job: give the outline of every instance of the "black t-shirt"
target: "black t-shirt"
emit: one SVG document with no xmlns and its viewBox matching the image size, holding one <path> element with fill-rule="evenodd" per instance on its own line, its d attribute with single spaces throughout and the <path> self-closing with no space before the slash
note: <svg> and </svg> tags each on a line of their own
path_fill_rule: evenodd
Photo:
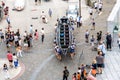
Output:
<svg viewBox="0 0 120 80">
<path fill-rule="evenodd" d="M 69 75 L 69 71 L 67 69 L 63 71 L 63 76 L 64 76 L 68 77 Z"/>
</svg>

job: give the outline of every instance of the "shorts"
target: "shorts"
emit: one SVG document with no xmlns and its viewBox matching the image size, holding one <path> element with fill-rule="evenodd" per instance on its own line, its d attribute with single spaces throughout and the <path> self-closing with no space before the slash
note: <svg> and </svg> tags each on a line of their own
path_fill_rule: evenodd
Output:
<svg viewBox="0 0 120 80">
<path fill-rule="evenodd" d="M 95 22 L 93 22 L 92 25 L 95 26 Z"/>
<path fill-rule="evenodd" d="M 72 49 L 71 48 L 70 53 L 74 53 L 75 51 L 76 50 Z"/>
<path fill-rule="evenodd" d="M 99 11 L 102 11 L 102 8 L 99 8 Z"/>
<path fill-rule="evenodd" d="M 12 63 L 13 61 L 14 60 L 10 60 L 8 61 Z"/>
<path fill-rule="evenodd" d="M 43 20 L 45 20 L 45 17 L 42 17 Z"/>
<path fill-rule="evenodd" d="M 10 22 L 7 23 L 10 24 Z"/>
<path fill-rule="evenodd" d="M 97 64 L 98 67 L 102 68 L 103 66 L 103 64 Z"/>
<path fill-rule="evenodd" d="M 92 13 L 89 14 L 92 15 Z"/>
<path fill-rule="evenodd" d="M 4 36 L 1 36 L 1 39 L 4 39 Z"/>
<path fill-rule="evenodd" d="M 97 9 L 97 7 L 94 8 Z"/>
<path fill-rule="evenodd" d="M 23 45 L 26 47 L 28 47 L 28 44 L 26 43 Z"/>
</svg>

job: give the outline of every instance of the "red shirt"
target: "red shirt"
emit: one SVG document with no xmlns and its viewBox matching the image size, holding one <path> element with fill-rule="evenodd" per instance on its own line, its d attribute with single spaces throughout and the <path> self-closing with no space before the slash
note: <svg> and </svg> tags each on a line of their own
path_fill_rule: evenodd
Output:
<svg viewBox="0 0 120 80">
<path fill-rule="evenodd" d="M 12 53 L 8 53 L 7 56 L 8 61 L 9 60 L 13 60 L 13 56 Z"/>
</svg>

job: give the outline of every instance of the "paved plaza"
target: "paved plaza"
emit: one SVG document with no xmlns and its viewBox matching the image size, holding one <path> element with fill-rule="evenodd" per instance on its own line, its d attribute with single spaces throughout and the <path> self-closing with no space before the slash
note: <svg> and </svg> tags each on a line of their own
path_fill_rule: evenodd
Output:
<svg viewBox="0 0 120 80">
<path fill-rule="evenodd" d="M 37 28 L 39 32 L 43 26 L 45 30 L 45 40 L 43 44 L 42 43 L 40 38 L 40 36 L 38 41 L 34 40 L 33 43 L 34 43 L 32 48 L 27 52 L 23 52 L 23 57 L 19 58 L 20 64 L 17 70 L 13 70 L 9 73 L 12 74 L 10 79 L 17 80 L 62 80 L 64 66 L 68 66 L 69 72 L 70 70 L 70 75 L 68 80 L 71 80 L 72 76 L 73 73 L 77 71 L 78 65 L 79 67 L 82 63 L 91 65 L 93 58 L 97 55 L 97 51 L 91 51 L 91 48 L 89 43 L 85 43 L 84 35 L 87 28 L 90 32 L 90 35 L 94 34 L 95 36 L 98 31 L 102 30 L 104 35 L 107 32 L 106 23 L 107 18 L 112 9 L 113 5 L 114 7 L 115 0 L 109 1 L 110 0 L 105 0 L 103 1 L 104 5 L 103 7 L 103 11 L 101 15 L 95 14 L 94 13 L 96 24 L 96 30 L 94 31 L 90 31 L 91 27 L 91 23 L 89 17 L 89 7 L 85 5 L 85 4 L 84 0 L 82 0 L 82 8 L 83 26 L 79 28 L 77 28 L 75 24 L 74 36 L 75 35 L 77 47 L 76 48 L 76 54 L 73 60 L 68 56 L 64 56 L 62 61 L 57 60 L 54 53 L 53 38 L 54 40 L 55 35 L 54 31 L 57 18 L 60 18 L 66 14 L 66 8 L 67 10 L 69 4 L 78 4 L 78 0 L 71 0 L 68 2 L 61 0 L 53 0 L 46 2 L 42 0 L 41 4 L 37 5 L 35 5 L 34 0 L 26 0 L 26 5 L 24 10 L 22 11 L 15 11 L 11 10 L 13 9 L 14 0 L 5 0 L 6 4 L 10 7 L 9 17 L 10 16 L 12 28 L 11 29 L 15 31 L 17 31 L 18 27 L 22 36 L 25 30 L 26 30 L 29 34 L 30 30 L 29 28 L 32 23 L 34 31 Z M 107 52 L 106 57 L 106 65 L 102 75 L 97 75 L 97 80 L 115 80 L 119 80 L 120 77 L 118 68 L 120 64 L 118 63 L 119 59 L 119 51 L 117 47 L 111 52 Z M 6 59 L 7 50 L 6 49 L 5 43 L 1 43 L 3 44 L 0 44 L 0 74 L 1 74 L 2 66 L 3 63 L 8 63 Z M 41 12 L 44 10 L 46 14 L 48 19 L 48 23 L 47 24 L 43 24 L 40 18 Z M 7 25 L 7 23 L 4 18 L 0 23 L 0 28 L 5 29 Z M 48 15 L 48 11 L 50 7 L 53 11 L 53 15 L 51 19 Z M 114 71 L 113 68 L 115 68 L 115 71 L 118 71 L 115 76 L 111 76 L 113 77 L 108 79 L 109 75 L 113 75 L 112 73 L 108 73 Z M 11 50 L 13 52 L 15 52 L 14 46 Z M 0 76 L 0 80 L 4 80 L 2 75 L 1 79 L 1 75 Z M 111 59 L 114 58 L 112 62 L 108 60 Z M 31 19 L 37 17 L 39 19 Z M 83 51 L 83 55 L 81 55 L 82 53 Z M 108 66 L 110 65 L 111 67 Z"/>
</svg>

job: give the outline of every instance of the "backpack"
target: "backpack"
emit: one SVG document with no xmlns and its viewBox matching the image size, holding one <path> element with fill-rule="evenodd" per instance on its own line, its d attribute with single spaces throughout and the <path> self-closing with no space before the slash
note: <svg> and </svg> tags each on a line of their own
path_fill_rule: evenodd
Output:
<svg viewBox="0 0 120 80">
<path fill-rule="evenodd" d="M 107 40 L 111 41 L 112 39 L 111 35 L 108 35 L 107 38 Z"/>
<path fill-rule="evenodd" d="M 65 76 L 69 77 L 67 76 L 69 76 L 69 71 L 67 70 L 65 70 Z"/>
</svg>

